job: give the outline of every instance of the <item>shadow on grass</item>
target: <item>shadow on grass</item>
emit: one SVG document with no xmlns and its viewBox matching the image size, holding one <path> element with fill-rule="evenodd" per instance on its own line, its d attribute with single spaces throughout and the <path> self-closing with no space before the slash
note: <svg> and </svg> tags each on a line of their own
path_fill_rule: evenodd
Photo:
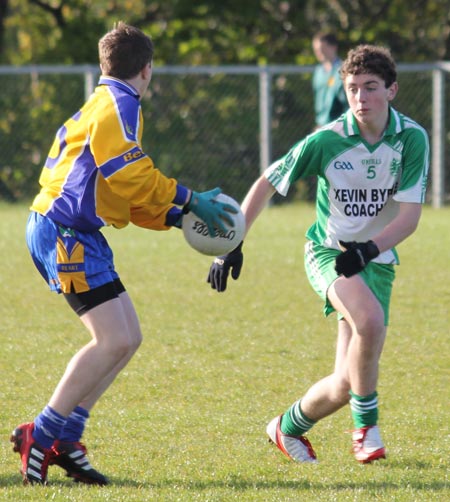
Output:
<svg viewBox="0 0 450 502">
<path fill-rule="evenodd" d="M 197 481 L 181 479 L 168 479 L 153 483 L 140 483 L 134 480 L 116 479 L 110 479 L 112 486 L 134 487 L 152 489 L 166 489 L 175 488 L 191 491 L 202 491 L 214 489 L 230 489 L 243 492 L 255 490 L 289 489 L 294 490 L 323 490 L 327 491 L 332 490 L 338 491 L 351 489 L 367 491 L 390 490 L 400 490 L 405 488 L 404 484 L 400 482 L 382 481 L 352 481 L 323 483 L 319 482 L 311 482 L 307 480 L 280 480 L 266 481 L 260 480 L 256 481 L 240 477 L 231 477 L 227 480 L 211 480 Z M 423 482 L 419 480 L 415 481 L 408 481 L 408 487 L 414 490 L 439 491 L 448 489 L 448 485 L 445 481 Z"/>
<path fill-rule="evenodd" d="M 207 491 L 214 489 L 232 490 L 236 492 L 241 492 L 282 489 L 286 490 L 305 491 L 313 490 L 318 491 L 330 491 L 359 490 L 366 491 L 401 490 L 405 488 L 405 483 L 392 481 L 347 480 L 340 482 L 313 482 L 304 479 L 296 480 L 255 480 L 239 476 L 231 475 L 226 479 L 191 480 L 171 478 L 154 482 L 141 482 L 135 479 L 117 478 L 109 478 L 110 482 L 109 486 L 101 487 L 81 484 L 69 479 L 50 480 L 48 486 L 68 489 L 85 487 L 91 489 L 108 490 L 108 487 L 115 488 L 130 488 L 154 490 L 163 489 L 167 490 L 174 489 L 198 492 Z M 419 479 L 407 481 L 408 488 L 417 491 L 432 491 L 437 492 L 449 489 L 445 480 L 424 482 Z M 0 475 L 0 488 L 22 486 L 22 481 L 20 474 L 10 474 L 8 475 Z M 425 462 L 412 462 L 410 467 L 425 469 L 433 467 Z M 45 489 L 45 487 L 37 486 L 28 486 L 27 489 Z M 405 468 L 405 464 L 403 460 L 400 467 Z"/>
</svg>

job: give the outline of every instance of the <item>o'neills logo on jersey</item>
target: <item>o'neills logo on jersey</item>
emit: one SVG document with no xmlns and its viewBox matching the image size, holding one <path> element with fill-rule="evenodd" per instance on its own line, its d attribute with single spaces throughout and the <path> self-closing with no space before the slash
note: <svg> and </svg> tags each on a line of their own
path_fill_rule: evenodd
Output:
<svg viewBox="0 0 450 502">
<path fill-rule="evenodd" d="M 364 159 L 361 161 L 362 165 L 367 166 L 376 165 L 380 165 L 382 162 L 383 161 L 379 158 L 371 158 L 367 159 Z"/>
<path fill-rule="evenodd" d="M 347 161 L 335 161 L 333 167 L 337 170 L 354 170 L 354 169 L 351 163 Z"/>
</svg>

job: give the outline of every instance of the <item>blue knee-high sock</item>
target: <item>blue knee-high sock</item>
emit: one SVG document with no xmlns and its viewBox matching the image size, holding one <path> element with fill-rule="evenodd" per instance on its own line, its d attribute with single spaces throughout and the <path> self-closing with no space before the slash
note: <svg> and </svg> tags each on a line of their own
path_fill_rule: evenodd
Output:
<svg viewBox="0 0 450 502">
<path fill-rule="evenodd" d="M 69 416 L 64 426 L 59 438 L 61 441 L 72 442 L 78 442 L 81 438 L 85 428 L 86 422 L 89 417 L 89 411 L 79 406 L 77 406 Z"/>
<path fill-rule="evenodd" d="M 58 413 L 49 406 L 46 406 L 42 412 L 34 419 L 34 426 L 33 437 L 38 444 L 45 448 L 50 449 L 56 438 L 58 439 L 66 421 L 66 417 L 64 417 Z"/>
</svg>

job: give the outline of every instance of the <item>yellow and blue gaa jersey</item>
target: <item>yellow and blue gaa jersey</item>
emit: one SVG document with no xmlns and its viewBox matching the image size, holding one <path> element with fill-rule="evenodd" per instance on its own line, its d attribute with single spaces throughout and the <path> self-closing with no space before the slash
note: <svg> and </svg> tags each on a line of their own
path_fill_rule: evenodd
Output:
<svg viewBox="0 0 450 502">
<path fill-rule="evenodd" d="M 41 174 L 39 182 L 42 188 L 32 203 L 31 209 L 67 227 L 87 232 L 94 231 L 106 225 L 122 228 L 131 222 L 139 226 L 156 230 L 168 229 L 167 214 L 175 208 L 174 203 L 183 204 L 187 190 L 173 179 L 166 177 L 155 167 L 151 158 L 143 152 L 141 144 L 143 127 L 143 118 L 139 96 L 134 88 L 123 81 L 110 77 L 102 76 L 94 92 L 81 109 L 67 121 L 58 131 Z"/>
</svg>

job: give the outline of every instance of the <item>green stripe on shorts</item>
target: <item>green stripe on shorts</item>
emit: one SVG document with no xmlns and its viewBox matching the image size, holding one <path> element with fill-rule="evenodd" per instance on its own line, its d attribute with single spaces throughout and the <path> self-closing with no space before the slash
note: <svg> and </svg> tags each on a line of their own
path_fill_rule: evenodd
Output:
<svg viewBox="0 0 450 502">
<path fill-rule="evenodd" d="M 329 286 L 337 279 L 338 275 L 334 269 L 336 257 L 341 251 L 321 246 L 309 240 L 305 246 L 304 262 L 307 277 L 314 291 L 321 297 L 324 302 L 323 312 L 326 317 L 336 310 L 334 308 L 328 300 L 327 293 Z M 374 294 L 380 303 L 383 309 L 385 318 L 385 326 L 387 326 L 389 321 L 389 309 L 393 283 L 395 276 L 394 266 L 370 262 L 360 274 L 361 277 Z M 338 319 L 343 319 L 342 315 L 338 312 Z"/>
</svg>

